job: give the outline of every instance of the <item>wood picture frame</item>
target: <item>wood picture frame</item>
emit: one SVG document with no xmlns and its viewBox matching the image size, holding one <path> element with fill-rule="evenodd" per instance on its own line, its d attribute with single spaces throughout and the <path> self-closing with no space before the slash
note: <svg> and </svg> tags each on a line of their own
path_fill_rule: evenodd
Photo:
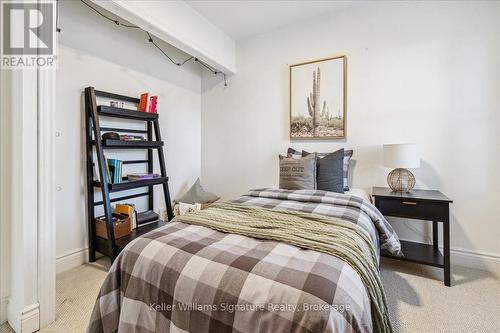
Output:
<svg viewBox="0 0 500 333">
<path fill-rule="evenodd" d="M 289 65 L 289 135 L 291 140 L 324 140 L 345 139 L 346 135 L 347 85 L 347 55 L 342 55 Z"/>
</svg>

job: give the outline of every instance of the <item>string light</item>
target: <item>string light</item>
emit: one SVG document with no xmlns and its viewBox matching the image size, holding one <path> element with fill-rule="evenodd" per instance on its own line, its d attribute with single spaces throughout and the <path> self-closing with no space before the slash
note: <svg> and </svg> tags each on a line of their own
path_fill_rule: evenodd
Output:
<svg viewBox="0 0 500 333">
<path fill-rule="evenodd" d="M 96 8 L 82 0 L 79 0 L 84 4 L 96 13 L 109 21 L 114 23 L 115 25 L 133 29 L 140 29 L 146 33 L 148 42 L 152 44 L 156 48 L 173 64 L 180 67 L 192 60 L 198 63 L 211 72 L 215 75 L 222 75 L 225 87 L 227 87 L 226 75 L 223 71 L 218 71 L 199 59 L 191 56 L 182 61 L 178 62 L 174 61 L 155 41 L 152 36 L 149 32 L 137 26 L 133 25 L 126 24 L 112 18 L 102 13 Z M 61 33 L 61 29 L 58 27 L 59 19 L 59 0 L 57 0 L 56 7 L 56 31 Z"/>
<path fill-rule="evenodd" d="M 139 27 L 134 25 L 130 25 L 122 23 L 121 23 L 117 20 L 115 20 L 104 14 L 99 11 L 94 7 L 82 0 L 80 1 L 85 4 L 88 7 L 101 16 L 114 23 L 117 25 L 129 28 L 132 28 L 139 29 Z"/>
</svg>

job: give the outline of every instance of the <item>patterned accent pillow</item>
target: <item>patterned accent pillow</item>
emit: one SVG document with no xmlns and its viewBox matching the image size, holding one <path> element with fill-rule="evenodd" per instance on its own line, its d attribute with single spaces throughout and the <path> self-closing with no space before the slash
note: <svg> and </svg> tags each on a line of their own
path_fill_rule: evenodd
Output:
<svg viewBox="0 0 500 333">
<path fill-rule="evenodd" d="M 282 189 L 297 190 L 316 189 L 316 181 L 317 159 L 316 153 L 309 156 L 297 159 L 290 157 L 279 155 L 279 165 L 280 169 L 279 178 L 279 188 Z"/>
<path fill-rule="evenodd" d="M 343 177 L 344 191 L 349 191 L 348 178 L 349 167 L 350 159 L 352 158 L 353 154 L 353 150 L 344 150 L 343 169 Z M 316 153 L 319 158 L 322 158 L 332 153 Z M 306 157 L 309 153 L 303 150 L 301 155 Z M 291 148 L 289 148 L 289 152 L 290 151 L 290 149 L 294 150 Z"/>
</svg>

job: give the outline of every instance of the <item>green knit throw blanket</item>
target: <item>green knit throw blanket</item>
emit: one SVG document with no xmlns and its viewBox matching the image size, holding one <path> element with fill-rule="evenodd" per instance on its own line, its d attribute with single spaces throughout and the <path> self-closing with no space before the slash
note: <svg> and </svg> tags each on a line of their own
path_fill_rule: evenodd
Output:
<svg viewBox="0 0 500 333">
<path fill-rule="evenodd" d="M 378 272 L 376 255 L 367 233 L 360 227 L 350 222 L 335 218 L 309 213 L 290 211 L 265 209 L 247 205 L 225 202 L 213 204 L 207 209 L 176 217 L 174 221 L 207 227 L 218 231 L 263 239 L 279 241 L 303 248 L 319 251 L 339 258 L 350 265 L 359 275 L 365 286 L 370 299 L 372 320 L 374 332 L 385 333 L 392 332 L 384 290 Z"/>
</svg>

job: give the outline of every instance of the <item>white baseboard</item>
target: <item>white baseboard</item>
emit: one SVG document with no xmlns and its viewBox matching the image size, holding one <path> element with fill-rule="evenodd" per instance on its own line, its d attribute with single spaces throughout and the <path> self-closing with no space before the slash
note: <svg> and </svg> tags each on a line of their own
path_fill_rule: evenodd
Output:
<svg viewBox="0 0 500 333">
<path fill-rule="evenodd" d="M 496 254 L 482 252 L 476 251 L 472 251 L 460 248 L 450 248 L 451 260 L 451 265 L 456 265 L 476 269 L 487 271 L 491 273 L 496 276 L 500 277 L 500 255 Z M 412 239 L 405 239 L 401 238 L 401 240 L 410 241 L 417 241 Z M 442 252 L 443 248 L 440 244 L 439 248 Z"/>
<path fill-rule="evenodd" d="M 8 297 L 4 297 L 0 298 L 0 324 L 1 324 L 7 321 L 8 317 L 7 315 Z"/>
<path fill-rule="evenodd" d="M 71 269 L 79 266 L 88 262 L 88 248 L 83 248 L 85 249 L 80 249 L 63 255 L 56 258 L 56 274 L 58 274 Z"/>
<path fill-rule="evenodd" d="M 37 332 L 40 328 L 40 314 L 39 303 L 34 303 L 25 307 L 21 310 L 14 305 L 15 304 L 10 304 L 8 311 L 8 322 L 9 324 L 15 332 L 30 333 Z"/>
<path fill-rule="evenodd" d="M 451 257 L 451 265 L 457 265 L 482 270 L 490 272 L 500 278 L 500 255 L 493 254 L 489 253 L 479 252 L 475 252 L 463 249 L 455 248 L 450 249 Z"/>
<path fill-rule="evenodd" d="M 38 331 L 40 327 L 39 326 L 40 324 L 39 303 L 36 303 L 29 306 L 24 309 L 21 315 L 21 333 L 30 333 Z"/>
</svg>

